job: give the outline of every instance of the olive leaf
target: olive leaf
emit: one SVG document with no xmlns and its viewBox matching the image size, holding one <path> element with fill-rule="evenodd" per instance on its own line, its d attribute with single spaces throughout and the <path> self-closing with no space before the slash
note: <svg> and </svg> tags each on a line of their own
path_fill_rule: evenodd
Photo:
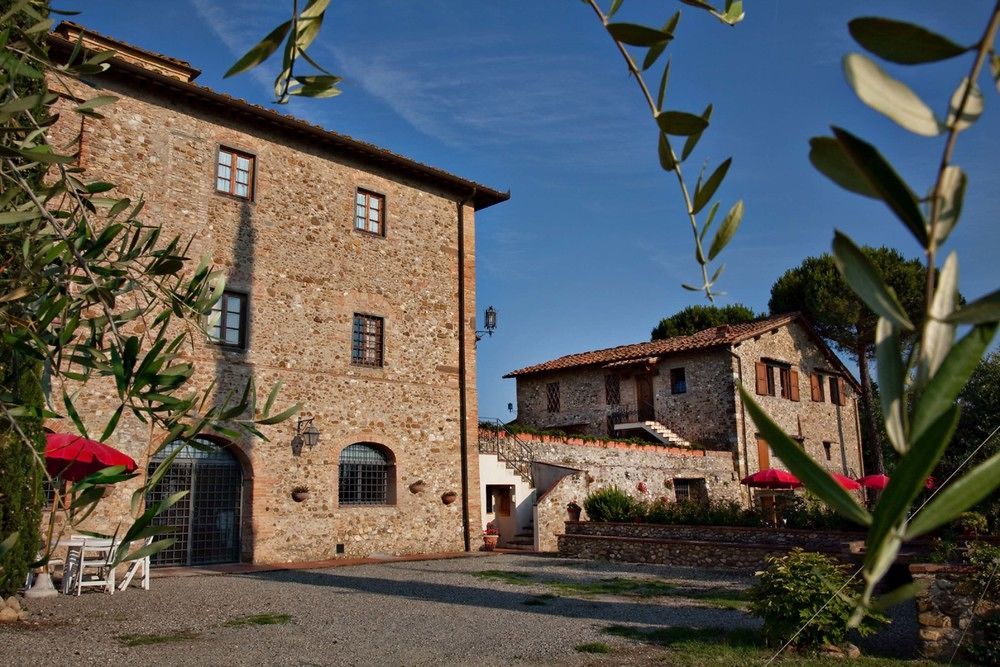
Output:
<svg viewBox="0 0 1000 667">
<path fill-rule="evenodd" d="M 948 59 L 962 54 L 969 50 L 944 37 L 915 24 L 878 17 L 858 17 L 848 23 L 849 32 L 862 47 L 886 60 L 901 64 L 920 64 Z"/>
<path fill-rule="evenodd" d="M 849 54 L 842 60 L 845 76 L 859 98 L 870 107 L 888 117 L 902 127 L 922 136 L 936 136 L 944 130 L 944 126 L 929 107 L 906 85 L 890 76 L 874 61 L 861 54 Z"/>
</svg>

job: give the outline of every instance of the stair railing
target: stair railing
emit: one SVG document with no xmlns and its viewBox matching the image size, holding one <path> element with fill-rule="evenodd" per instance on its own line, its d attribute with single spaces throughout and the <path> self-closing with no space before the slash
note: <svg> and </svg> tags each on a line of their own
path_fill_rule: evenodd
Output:
<svg viewBox="0 0 1000 667">
<path fill-rule="evenodd" d="M 479 445 L 479 453 L 496 455 L 503 462 L 518 473 L 529 485 L 534 486 L 532 471 L 532 465 L 534 461 L 534 454 L 530 446 L 518 439 L 516 435 L 509 433 L 501 420 L 492 418 L 481 421 L 485 428 L 480 430 Z M 482 430 L 491 431 L 490 435 L 483 437 Z"/>
</svg>

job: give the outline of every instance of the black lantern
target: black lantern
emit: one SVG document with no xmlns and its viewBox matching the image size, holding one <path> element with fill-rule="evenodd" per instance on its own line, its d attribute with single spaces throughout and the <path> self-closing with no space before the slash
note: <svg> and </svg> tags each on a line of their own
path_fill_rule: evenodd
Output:
<svg viewBox="0 0 1000 667">
<path fill-rule="evenodd" d="M 484 335 L 492 336 L 493 333 L 497 326 L 497 313 L 493 306 L 489 306 L 484 313 L 484 329 L 475 331 L 476 342 L 480 341 Z"/>
<path fill-rule="evenodd" d="M 303 445 L 308 446 L 311 450 L 318 442 L 320 433 L 313 423 L 314 417 L 304 418 L 300 417 L 297 422 L 296 427 L 296 433 L 291 442 L 294 454 L 298 455 L 301 452 Z"/>
</svg>

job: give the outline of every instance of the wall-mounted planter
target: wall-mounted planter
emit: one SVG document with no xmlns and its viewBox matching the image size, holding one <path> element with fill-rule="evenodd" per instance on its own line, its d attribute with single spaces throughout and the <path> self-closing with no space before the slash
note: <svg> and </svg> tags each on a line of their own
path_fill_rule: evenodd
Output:
<svg viewBox="0 0 1000 667">
<path fill-rule="evenodd" d="M 310 492 L 307 490 L 303 491 L 292 491 L 292 499 L 296 502 L 302 502 L 306 500 L 310 497 Z"/>
<path fill-rule="evenodd" d="M 411 493 L 416 494 L 424 491 L 426 487 L 426 483 L 422 480 L 418 480 L 408 486 Z"/>
<path fill-rule="evenodd" d="M 442 502 L 446 505 L 450 505 L 456 501 L 458 496 L 457 492 L 449 491 L 442 494 L 441 498 Z"/>
</svg>

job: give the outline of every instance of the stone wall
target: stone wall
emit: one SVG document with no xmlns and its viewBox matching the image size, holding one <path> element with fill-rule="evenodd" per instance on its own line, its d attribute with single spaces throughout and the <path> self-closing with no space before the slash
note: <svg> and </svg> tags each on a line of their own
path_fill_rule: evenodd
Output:
<svg viewBox="0 0 1000 667">
<path fill-rule="evenodd" d="M 597 368 L 580 368 L 517 378 L 518 422 L 538 428 L 564 430 L 600 437 L 617 435 L 608 431 L 607 416 L 623 408 L 635 410 L 637 402 L 636 391 L 637 377 L 649 377 L 653 387 L 656 419 L 686 440 L 701 447 L 729 451 L 734 447 L 736 440 L 734 419 L 735 404 L 731 389 L 733 384 L 728 353 L 716 350 L 697 353 L 683 353 L 670 356 L 649 373 Z M 684 368 L 687 390 L 682 393 L 672 393 L 670 383 L 670 369 Z M 559 383 L 560 412 L 548 412 L 547 387 L 548 383 Z M 606 375 L 618 376 L 619 402 L 609 405 L 606 391 Z"/>
<path fill-rule="evenodd" d="M 300 402 L 321 433 L 319 444 L 296 455 L 291 446 L 296 419 L 261 428 L 268 441 L 248 437 L 226 444 L 242 465 L 244 478 L 241 534 L 244 560 L 272 562 L 331 558 L 342 544 L 344 557 L 462 550 L 464 502 L 474 522 L 469 533 L 480 534 L 476 447 L 474 210 L 464 206 L 465 310 L 459 312 L 459 204 L 456 196 L 386 168 L 374 168 L 226 109 L 202 107 L 123 77 L 103 76 L 100 90 L 80 84 L 63 93 L 61 123 L 52 132 L 53 143 L 61 146 L 79 135 L 80 162 L 90 180 L 107 180 L 119 184 L 111 195 L 145 199 L 144 219 L 164 225 L 164 236 L 194 237 L 188 256 L 208 259 L 227 273 L 228 287 L 249 295 L 248 345 L 245 350 L 225 349 L 203 341 L 181 356 L 197 366 L 192 389 L 202 390 L 215 381 L 217 401 L 253 376 L 262 395 L 277 382 L 284 382 L 278 406 Z M 338 503 L 338 463 L 341 450 L 355 442 L 375 442 L 392 452 L 394 502 L 384 506 L 341 507 Z M 254 196 L 250 202 L 215 191 L 215 168 L 220 145 L 255 155 Z M 356 312 L 384 318 L 384 366 L 370 369 L 351 363 L 352 320 Z M 368 235 L 354 230 L 354 200 L 357 187 L 385 194 L 386 236 Z M 92 383 L 75 401 L 90 433 L 100 433 L 115 406 L 113 388 Z M 160 435 L 127 418 L 109 443 L 131 455 L 144 471 Z M 115 490 L 86 527 L 111 531 L 127 511 L 132 487 Z M 465 340 L 469 497 L 462 498 L 460 338 Z M 82 117 L 67 110 L 70 98 L 85 99 L 99 94 L 119 96 L 118 102 L 102 107 L 103 118 Z M 309 485 L 311 499 L 297 504 L 289 497 L 292 486 Z M 440 498 L 447 490 L 459 493 L 459 501 L 447 506 Z M 419 480 L 417 493 L 407 490 Z"/>
<path fill-rule="evenodd" d="M 734 476 L 732 453 L 618 442 L 585 442 L 568 439 L 579 444 L 568 444 L 553 438 L 538 440 L 525 434 L 518 437 L 530 444 L 536 461 L 585 470 L 585 489 L 587 493 L 607 486 L 617 486 L 635 496 L 652 500 L 660 497 L 675 500 L 673 480 L 679 478 L 704 480 L 710 498 L 740 501 L 745 495 L 745 489 Z M 640 491 L 640 484 L 644 485 L 646 491 Z"/>
<path fill-rule="evenodd" d="M 833 555 L 851 561 L 850 543 L 860 536 L 849 533 L 827 535 L 812 531 L 781 531 L 770 529 L 747 529 L 723 527 L 681 526 L 579 522 L 566 522 L 565 533 L 558 536 L 558 553 L 565 557 L 738 570 L 750 573 L 766 567 L 768 557 L 783 555 L 796 546 Z M 752 539 L 755 530 L 760 539 Z"/>
<path fill-rule="evenodd" d="M 974 582 L 974 568 L 948 565 L 912 564 L 909 569 L 914 581 L 920 587 L 916 597 L 921 654 L 930 659 L 949 659 L 966 630 L 967 634 L 963 645 L 968 646 L 982 640 L 979 620 L 983 618 L 991 611 L 1000 608 L 996 602 L 988 600 L 979 600 L 983 589 Z"/>
<path fill-rule="evenodd" d="M 735 478 L 731 453 L 615 441 L 591 442 L 571 437 L 561 438 L 520 434 L 518 438 L 530 447 L 534 456 L 538 497 L 535 506 L 535 548 L 542 551 L 554 551 L 557 547 L 556 536 L 562 531 L 567 515 L 566 505 L 573 499 L 582 506 L 587 494 L 602 488 L 616 486 L 636 497 L 651 500 L 662 498 L 675 501 L 674 479 L 704 479 L 709 498 L 745 502 L 746 492 Z M 551 488 L 542 482 L 547 479 L 559 479 Z"/>
<path fill-rule="evenodd" d="M 806 452 L 828 469 L 854 478 L 864 475 L 860 454 L 858 397 L 848 381 L 845 385 L 848 403 L 842 406 L 831 403 L 828 379 L 835 370 L 814 340 L 798 322 L 792 322 L 755 338 L 734 345 L 733 373 L 758 403 L 789 435 L 798 436 Z M 779 373 L 775 373 L 775 396 L 756 394 L 755 364 L 765 358 L 789 363 L 798 373 L 799 401 L 780 397 Z M 748 416 L 740 409 L 736 415 L 736 426 L 741 445 L 740 469 L 745 475 L 767 467 L 784 469 L 782 462 L 769 450 L 767 462 L 759 461 L 756 426 Z M 812 401 L 809 374 L 818 371 L 824 374 L 823 402 Z M 831 443 L 829 460 L 823 442 Z M 738 406 L 739 397 L 734 396 Z"/>
</svg>

